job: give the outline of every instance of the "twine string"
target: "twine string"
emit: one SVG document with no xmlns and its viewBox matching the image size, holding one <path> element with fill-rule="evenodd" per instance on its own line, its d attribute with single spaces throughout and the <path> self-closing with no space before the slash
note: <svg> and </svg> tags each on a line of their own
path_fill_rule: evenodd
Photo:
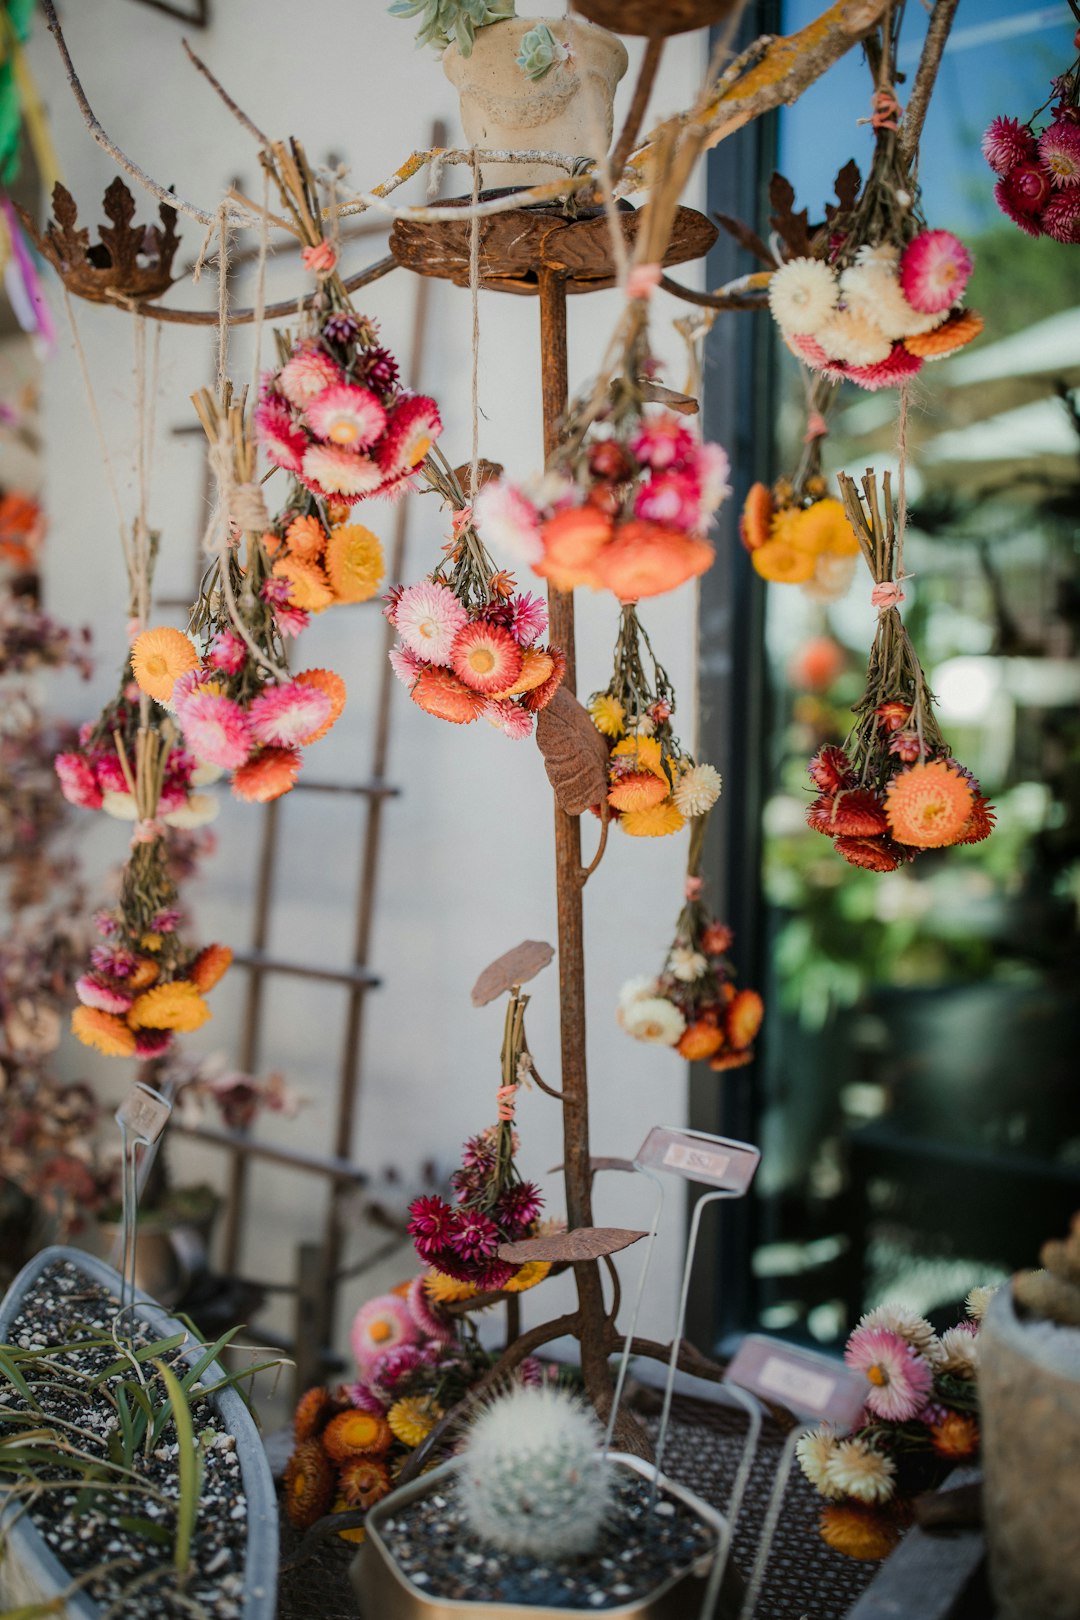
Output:
<svg viewBox="0 0 1080 1620">
<path fill-rule="evenodd" d="M 469 503 L 476 500 L 479 460 L 479 410 L 478 387 L 480 335 L 479 308 L 479 270 L 480 224 L 479 217 L 474 214 L 470 227 L 470 247 L 469 278 L 471 301 L 471 454 Z M 480 170 L 475 146 L 472 150 L 472 203 L 475 210 L 480 194 Z"/>
</svg>

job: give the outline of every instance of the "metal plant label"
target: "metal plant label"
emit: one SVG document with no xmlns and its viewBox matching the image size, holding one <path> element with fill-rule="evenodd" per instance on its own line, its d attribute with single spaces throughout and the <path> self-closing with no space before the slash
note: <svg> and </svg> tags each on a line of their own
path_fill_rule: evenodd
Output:
<svg viewBox="0 0 1080 1620">
<path fill-rule="evenodd" d="M 141 1081 L 132 1086 L 114 1116 L 123 1133 L 135 1144 L 149 1145 L 158 1140 L 172 1112 L 172 1106 L 165 1097 Z"/>
<path fill-rule="evenodd" d="M 768 1401 L 781 1404 L 801 1417 L 827 1422 L 842 1430 L 853 1428 L 860 1418 L 870 1386 L 866 1377 L 832 1358 L 761 1335 L 749 1335 L 743 1341 L 725 1373 L 725 1382 L 730 1382 Z"/>
<path fill-rule="evenodd" d="M 638 1164 L 680 1175 L 685 1179 L 715 1187 L 734 1196 L 742 1196 L 748 1190 L 760 1161 L 760 1150 L 751 1144 L 671 1127 L 656 1126 L 652 1129 L 637 1156 Z"/>
<path fill-rule="evenodd" d="M 172 1102 L 144 1082 L 135 1082 L 114 1116 L 120 1130 L 122 1153 L 122 1220 L 121 1243 L 121 1309 L 126 1310 L 134 1301 L 136 1263 L 137 1219 L 140 1188 L 136 1170 L 136 1153 L 139 1146 L 152 1150 L 162 1134 L 172 1111 Z M 148 1171 L 152 1152 L 144 1161 L 144 1170 Z"/>
</svg>

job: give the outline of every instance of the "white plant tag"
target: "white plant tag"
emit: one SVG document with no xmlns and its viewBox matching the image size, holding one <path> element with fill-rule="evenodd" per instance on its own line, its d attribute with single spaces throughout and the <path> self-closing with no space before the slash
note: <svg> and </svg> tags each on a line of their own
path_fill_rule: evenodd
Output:
<svg viewBox="0 0 1080 1620">
<path fill-rule="evenodd" d="M 165 1097 L 143 1082 L 136 1082 L 123 1100 L 114 1117 L 117 1123 L 130 1141 L 148 1145 L 157 1142 L 172 1112 L 172 1105 Z"/>
<path fill-rule="evenodd" d="M 854 1427 L 861 1416 L 870 1385 L 866 1377 L 832 1358 L 761 1335 L 749 1335 L 743 1341 L 725 1373 L 725 1380 L 764 1399 L 784 1406 L 801 1417 L 829 1423 L 843 1431 Z"/>
<path fill-rule="evenodd" d="M 671 1127 L 656 1126 L 651 1130 L 637 1156 L 638 1164 L 677 1174 L 688 1180 L 706 1184 L 741 1197 L 748 1190 L 760 1161 L 760 1150 L 751 1144 Z"/>
</svg>

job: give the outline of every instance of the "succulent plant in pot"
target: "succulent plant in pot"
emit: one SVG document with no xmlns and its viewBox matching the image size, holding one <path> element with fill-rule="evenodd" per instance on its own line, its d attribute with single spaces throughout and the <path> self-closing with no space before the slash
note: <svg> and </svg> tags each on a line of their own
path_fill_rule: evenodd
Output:
<svg viewBox="0 0 1080 1620">
<path fill-rule="evenodd" d="M 989 1300 L 979 1339 L 979 1381 L 985 1479 L 983 1494 L 992 1583 L 1003 1620 L 1080 1620 L 1080 1442 L 1080 1213 L 1065 1240 L 1045 1243 L 1041 1252 L 1042 1270 L 1020 1273 Z"/>
<path fill-rule="evenodd" d="M 516 17 L 513 0 L 393 0 L 391 15 L 419 20 L 418 43 L 432 45 L 441 51 L 444 72 L 460 93 L 462 123 L 468 143 L 485 150 L 553 151 L 573 156 L 595 156 L 598 139 L 608 148 L 612 136 L 614 92 L 629 63 L 624 45 L 613 35 L 582 18 L 567 16 Z M 488 185 L 526 187 L 558 178 L 565 170 L 547 163 L 490 164 L 483 178 Z"/>
<path fill-rule="evenodd" d="M 686 1491 L 662 1479 L 656 1504 L 652 1499 L 652 1467 L 637 1457 L 603 1451 L 603 1435 L 592 1412 L 574 1395 L 551 1385 L 517 1387 L 491 1401 L 474 1421 L 458 1457 L 388 1496 L 367 1514 L 367 1537 L 351 1573 L 364 1612 L 394 1620 L 400 1616 L 517 1616 L 531 1609 L 543 1617 L 603 1610 L 623 1615 L 673 1616 L 695 1612 L 702 1599 L 702 1579 L 720 1539 L 721 1517 Z"/>
</svg>

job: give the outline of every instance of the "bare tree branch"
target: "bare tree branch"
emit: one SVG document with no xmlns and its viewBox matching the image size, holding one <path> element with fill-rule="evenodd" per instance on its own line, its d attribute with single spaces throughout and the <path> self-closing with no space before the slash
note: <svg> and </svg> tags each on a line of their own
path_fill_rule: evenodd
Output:
<svg viewBox="0 0 1080 1620">
<path fill-rule="evenodd" d="M 898 139 L 899 152 L 904 161 L 910 163 L 916 152 L 944 49 L 953 23 L 959 0 L 936 0 L 930 20 L 919 63 L 905 112 L 900 124 Z"/>
</svg>

